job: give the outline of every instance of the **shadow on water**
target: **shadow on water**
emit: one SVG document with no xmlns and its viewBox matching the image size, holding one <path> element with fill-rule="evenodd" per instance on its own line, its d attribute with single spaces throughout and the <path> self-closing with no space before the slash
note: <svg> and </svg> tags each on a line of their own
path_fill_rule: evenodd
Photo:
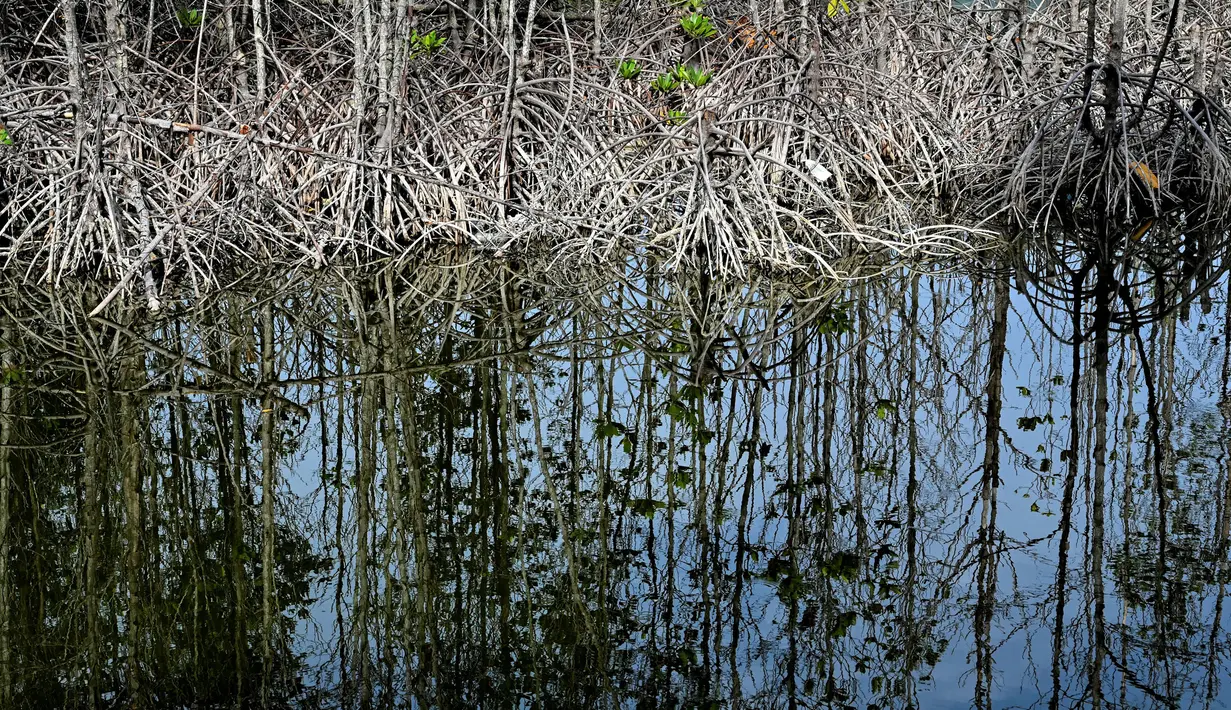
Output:
<svg viewBox="0 0 1231 710">
<path fill-rule="evenodd" d="M 1213 261 L 1135 282 L 1140 269 L 1083 247 L 1024 253 L 1014 267 L 956 279 L 904 271 L 842 288 L 772 282 L 732 285 L 629 269 L 622 277 L 551 282 L 504 267 L 427 268 L 360 279 L 273 277 L 200 300 L 168 301 L 159 315 L 115 307 L 105 319 L 85 317 L 100 297 L 11 286 L 3 293 L 0 480 L 0 705 L 15 707 L 728 707 L 732 708 L 1219 707 L 1229 702 L 1225 603 L 1231 507 L 1227 280 Z"/>
</svg>

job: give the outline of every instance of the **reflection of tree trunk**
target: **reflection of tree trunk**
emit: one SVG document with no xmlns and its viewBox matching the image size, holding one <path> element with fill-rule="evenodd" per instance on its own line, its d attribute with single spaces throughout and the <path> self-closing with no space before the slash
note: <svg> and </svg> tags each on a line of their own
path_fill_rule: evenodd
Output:
<svg viewBox="0 0 1231 710">
<path fill-rule="evenodd" d="M 276 464 L 274 446 L 275 409 L 276 401 L 273 396 L 273 390 L 269 388 L 262 401 L 261 432 L 262 462 L 262 687 L 261 694 L 263 706 L 268 707 L 270 703 L 273 659 L 273 640 L 275 633 L 275 577 L 274 573 L 276 540 L 274 518 Z M 272 302 L 267 301 L 262 309 L 261 354 L 261 381 L 267 385 L 274 379 L 273 309 Z"/>
<path fill-rule="evenodd" d="M 0 707 L 10 707 L 12 690 L 10 597 L 9 564 L 10 544 L 9 540 L 10 490 L 11 483 L 10 450 L 13 426 L 13 394 L 10 380 L 15 367 L 13 353 L 13 331 L 5 319 L 0 327 L 0 376 L 0 477 Z"/>
<path fill-rule="evenodd" d="M 525 378 L 533 423 L 536 458 L 550 497 L 562 538 L 562 545 L 565 553 L 571 592 L 576 608 L 576 612 L 584 622 L 587 631 L 593 631 L 588 610 L 581 596 L 572 528 L 565 516 L 559 493 L 547 464 L 546 449 L 543 442 L 541 414 L 536 393 L 537 389 L 534 378 L 527 368 L 523 367 L 523 374 Z"/>
<path fill-rule="evenodd" d="M 98 395 L 87 364 L 85 373 L 86 385 L 85 399 L 87 416 L 85 428 L 83 477 L 82 528 L 83 541 L 85 610 L 87 629 L 87 678 L 88 690 L 87 707 L 93 710 L 99 706 L 102 669 L 100 660 L 99 609 L 97 585 L 97 567 L 100 509 L 98 486 L 99 458 L 98 434 L 99 430 Z"/>
<path fill-rule="evenodd" d="M 1079 386 L 1081 369 L 1082 323 L 1082 295 L 1087 269 L 1083 268 L 1073 275 L 1071 286 L 1073 297 L 1071 320 L 1073 335 L 1069 396 L 1069 441 L 1065 456 L 1068 462 L 1061 505 L 1060 538 L 1057 564 L 1055 622 L 1053 633 L 1052 666 L 1051 672 L 1052 694 L 1049 703 L 1049 710 L 1056 710 L 1059 706 L 1061 663 L 1065 634 L 1064 620 L 1067 595 L 1067 570 L 1074 489 L 1078 474 L 1078 453 L 1080 441 L 1079 412 Z"/>
<path fill-rule="evenodd" d="M 1160 325 L 1163 329 L 1162 352 L 1156 361 L 1157 387 L 1147 387 L 1148 392 L 1155 389 L 1155 401 L 1149 405 L 1155 450 L 1154 486 L 1156 498 L 1157 530 L 1156 583 L 1154 605 L 1157 650 L 1164 669 L 1165 696 L 1174 698 L 1171 660 L 1169 650 L 1169 629 L 1168 610 L 1170 597 L 1167 577 L 1168 483 L 1173 474 L 1174 455 L 1172 449 L 1176 327 L 1175 316 L 1167 316 Z M 1146 373 L 1149 386 L 1148 367 Z"/>
<path fill-rule="evenodd" d="M 1162 385 L 1162 401 L 1158 408 L 1150 407 L 1151 412 L 1161 411 L 1162 436 L 1157 437 L 1155 489 L 1158 517 L 1158 553 L 1155 571 L 1157 587 L 1155 595 L 1155 622 L 1158 639 L 1158 652 L 1162 658 L 1163 672 L 1167 698 L 1174 698 L 1169 633 L 1172 621 L 1167 618 L 1171 600 L 1167 578 L 1167 526 L 1168 508 L 1167 488 L 1174 475 L 1176 460 L 1172 447 L 1172 438 L 1174 431 L 1174 402 L 1176 398 L 1176 317 L 1169 316 L 1163 322 L 1166 337 L 1163 341 L 1163 357 L 1158 360 L 1158 380 Z"/>
<path fill-rule="evenodd" d="M 911 276 L 910 310 L 907 319 L 908 333 L 905 346 L 909 348 L 906 387 L 908 393 L 907 412 L 907 444 L 908 471 L 906 495 L 906 566 L 905 589 L 906 595 L 904 616 L 906 630 L 905 658 L 903 677 L 904 695 L 909 706 L 915 706 L 915 679 L 914 670 L 918 664 L 918 635 L 915 631 L 916 599 L 920 591 L 917 587 L 918 571 L 918 491 L 918 415 L 919 403 L 918 398 L 919 284 L 920 276 L 916 273 Z"/>
<path fill-rule="evenodd" d="M 227 467 L 229 474 L 230 506 L 231 573 L 235 597 L 233 635 L 236 680 L 235 691 L 237 708 L 242 706 L 245 695 L 247 659 L 247 572 L 245 563 L 246 549 L 244 527 L 246 499 L 243 477 L 246 464 L 246 434 L 242 399 L 238 394 L 232 396 L 230 404 L 231 424 L 230 452 Z M 240 369 L 240 343 L 236 342 L 232 354 L 232 374 L 238 374 Z M 225 451 L 225 445 L 220 441 L 220 449 Z"/>
<path fill-rule="evenodd" d="M 125 626 L 128 646 L 125 667 L 129 694 L 136 705 L 141 705 L 140 650 L 143 625 L 142 605 L 144 597 L 140 577 L 142 570 L 141 529 L 142 524 L 141 481 L 142 454 L 137 433 L 137 415 L 134 394 L 122 394 L 120 413 L 121 420 L 122 452 L 120 459 L 123 463 L 122 493 L 125 510 L 125 545 L 126 549 L 125 570 L 127 596 Z M 125 384 L 131 387 L 135 373 L 135 362 L 126 367 Z"/>
<path fill-rule="evenodd" d="M 344 528 L 346 483 L 344 474 L 345 424 L 347 406 L 347 392 L 344 384 L 338 384 L 336 400 L 336 424 L 333 481 L 337 494 L 334 522 L 334 537 L 337 560 L 337 577 L 335 585 L 335 620 L 338 643 L 340 700 L 341 707 L 349 707 L 351 703 L 348 644 L 344 616 L 344 591 L 347 566 L 345 533 Z M 337 367 L 340 374 L 348 368 L 339 351 Z"/>
<path fill-rule="evenodd" d="M 598 441 L 597 471 L 598 481 L 598 561 L 596 597 L 600 600 L 598 612 L 599 618 L 598 626 L 605 642 L 609 636 L 608 611 L 609 578 L 610 574 L 608 560 L 611 507 L 608 503 L 610 493 L 612 448 L 614 437 L 600 437 Z M 600 419 L 609 424 L 612 420 L 612 376 L 600 359 L 595 364 L 595 379 L 597 409 Z M 668 461 L 670 466 L 675 466 L 675 443 L 673 438 L 669 443 Z M 603 681 L 606 689 L 609 685 L 609 675 L 605 673 Z M 669 560 L 669 568 L 674 569 L 673 563 Z"/>
<path fill-rule="evenodd" d="M 1131 533 L 1132 521 L 1134 474 L 1133 456 L 1134 452 L 1134 434 L 1136 426 L 1136 415 L 1134 411 L 1134 390 L 1136 386 L 1138 359 L 1136 350 L 1129 348 L 1128 353 L 1129 363 L 1127 373 L 1121 386 L 1124 391 L 1122 399 L 1126 404 L 1126 412 L 1124 429 L 1123 488 L 1121 507 L 1122 538 L 1121 553 L 1124 560 L 1130 559 L 1133 537 Z M 1120 618 L 1120 651 L 1122 658 L 1126 655 L 1129 643 L 1128 630 L 1128 621 L 1129 604 L 1122 603 Z M 1131 569 L 1129 565 L 1118 565 L 1120 592 L 1122 598 L 1128 593 L 1131 582 Z M 1120 707 L 1126 707 L 1127 687 L 1127 678 L 1121 673 L 1120 700 Z"/>
<path fill-rule="evenodd" d="M 854 356 L 852 379 L 848 403 L 853 418 L 852 443 L 852 466 L 854 478 L 854 503 L 857 547 L 861 558 L 866 553 L 867 545 L 866 519 L 862 491 L 863 476 L 865 463 L 864 442 L 866 435 L 866 426 L 867 404 L 865 400 L 868 385 L 867 374 L 868 310 L 866 306 L 867 290 L 861 283 L 856 297 L 858 325 L 856 350 Z"/>
<path fill-rule="evenodd" d="M 376 466 L 376 430 L 378 379 L 366 376 L 361 386 L 357 427 L 360 448 L 355 497 L 357 521 L 356 582 L 356 592 L 353 629 L 356 641 L 356 660 L 359 688 L 359 707 L 365 710 L 371 706 L 372 694 L 372 680 L 370 670 L 370 651 L 368 617 L 370 605 L 369 566 L 369 542 L 371 511 L 371 488 Z M 364 322 L 360 324 L 361 369 L 367 374 L 377 370 L 375 350 L 366 322 L 366 313 L 356 308 L 356 317 Z"/>
<path fill-rule="evenodd" d="M 644 487 L 643 500 L 654 501 L 654 486 L 653 475 L 656 471 L 652 461 L 653 434 L 654 428 L 652 420 L 653 399 L 651 381 L 652 366 L 649 354 L 643 354 L 639 383 L 640 391 L 636 397 L 638 412 L 634 418 L 641 425 L 634 433 L 635 447 L 631 453 L 634 463 L 638 455 L 644 459 Z M 662 595 L 659 586 L 659 568 L 656 555 L 655 514 L 651 507 L 647 516 L 644 545 L 649 575 L 649 594 L 653 600 L 662 600 Z M 648 624 L 648 658 L 661 658 L 658 644 L 658 614 L 661 604 L 656 601 L 651 606 Z M 663 704 L 674 704 L 671 670 L 667 669 L 665 678 L 652 679 L 656 694 L 661 691 Z M 664 642 L 665 649 L 669 650 L 669 642 Z"/>
<path fill-rule="evenodd" d="M 1167 562 L 1167 504 L 1165 475 L 1170 459 L 1170 432 L 1171 394 L 1161 378 L 1157 383 L 1164 386 L 1162 411 L 1159 415 L 1159 394 L 1154 372 L 1159 359 L 1174 367 L 1174 323 L 1169 316 L 1154 327 L 1151 337 L 1152 345 L 1162 329 L 1164 357 L 1152 360 L 1141 335 L 1142 326 L 1130 291 L 1125 288 L 1119 292 L 1130 314 L 1132 333 L 1140 360 L 1147 394 L 1148 460 L 1152 461 L 1152 476 L 1157 505 L 1156 516 L 1158 550 L 1156 558 L 1154 600 L 1156 648 L 1164 666 L 1167 699 L 1173 697 L 1170 659 L 1167 650 L 1166 597 L 1165 591 Z M 1166 436 L 1160 430 L 1160 420 L 1167 423 Z"/>
<path fill-rule="evenodd" d="M 407 459 L 409 469 L 409 458 L 399 444 L 397 422 L 399 412 L 396 383 L 392 373 L 384 376 L 384 424 L 383 433 L 386 456 L 386 496 L 391 520 L 388 535 L 392 542 L 397 563 L 401 625 L 400 634 L 403 644 L 405 681 L 408 687 L 414 686 L 412 661 L 418 651 L 412 643 L 411 623 L 416 618 L 422 619 L 422 615 L 411 611 L 409 565 L 407 546 L 407 530 L 402 489 L 402 468 L 398 465 L 400 456 Z M 390 373 L 401 364 L 390 276 L 386 277 L 386 294 L 389 309 L 385 313 L 386 347 L 383 353 L 385 370 Z M 416 703 L 423 703 L 422 698 L 416 698 Z"/>
<path fill-rule="evenodd" d="M 799 600 L 803 582 L 799 578 L 797 553 L 801 535 L 801 496 L 804 483 L 802 475 L 803 397 L 803 382 L 800 373 L 803 368 L 805 352 L 798 332 L 791 335 L 787 419 L 787 438 L 788 528 L 787 542 L 788 566 L 791 581 L 789 585 L 787 683 L 788 710 L 797 710 L 799 703 L 797 677 L 799 662 Z M 754 387 L 753 419 L 758 422 L 760 417 L 759 387 Z"/>
<path fill-rule="evenodd" d="M 430 677 L 437 677 L 437 626 L 432 622 L 435 605 L 435 585 L 429 548 L 425 507 L 426 499 L 416 412 L 414 406 L 411 385 L 407 383 L 400 398 L 400 410 L 406 444 L 407 488 L 407 498 L 414 535 L 416 587 L 416 606 L 414 639 L 421 663 L 424 657 L 426 639 L 430 636 L 430 645 L 426 645 L 426 654 L 430 661 Z"/>
<path fill-rule="evenodd" d="M 823 555 L 831 554 L 833 545 L 834 501 L 832 462 L 832 445 L 836 423 L 837 401 L 836 383 L 837 375 L 837 360 L 839 356 L 839 341 L 834 335 L 823 335 L 825 364 L 823 372 L 823 418 L 821 438 L 821 459 L 820 463 L 824 498 L 824 517 L 821 538 Z"/>
<path fill-rule="evenodd" d="M 985 428 L 983 470 L 980 492 L 982 510 L 979 534 L 978 597 L 976 608 L 975 631 L 977 659 L 976 707 L 990 708 L 993 661 L 990 635 L 994 612 L 997 576 L 996 530 L 997 498 L 1000 480 L 999 471 L 1001 420 L 1003 393 L 1003 369 L 1006 350 L 1008 309 L 1010 298 L 1009 272 L 1004 271 L 996 276 L 994 284 L 994 311 L 989 346 L 989 374 L 986 392 L 986 423 Z"/>
<path fill-rule="evenodd" d="M 1231 290 L 1231 278 L 1228 278 L 1228 297 L 1225 303 L 1223 350 L 1223 362 L 1221 370 L 1219 406 L 1222 416 L 1221 434 L 1219 445 L 1219 476 L 1220 500 L 1218 521 L 1214 543 L 1218 587 L 1208 642 L 1207 673 L 1207 709 L 1217 692 L 1219 640 L 1221 629 L 1221 621 L 1226 591 L 1228 544 L 1231 533 L 1231 336 Z"/>
<path fill-rule="evenodd" d="M 1092 592 L 1094 596 L 1093 620 L 1094 630 L 1094 653 L 1089 670 L 1089 679 L 1092 707 L 1096 710 L 1101 707 L 1103 698 L 1102 682 L 1102 669 L 1106 645 L 1105 632 L 1105 606 L 1103 576 L 1104 516 L 1104 491 L 1107 467 L 1107 432 L 1109 351 L 1110 305 L 1114 286 L 1112 265 L 1105 256 L 1100 256 L 1097 279 L 1093 328 L 1095 341 L 1094 368 L 1095 379 L 1094 455 L 1093 492 L 1090 548 Z"/>
<path fill-rule="evenodd" d="M 751 408 L 748 456 L 742 490 L 737 532 L 736 553 L 732 602 L 732 627 L 729 653 L 733 687 L 732 708 L 741 708 L 742 699 L 740 695 L 740 676 L 736 661 L 741 633 L 742 607 L 745 570 L 745 560 L 748 546 L 747 535 L 751 500 L 758 460 L 758 442 L 760 435 L 760 419 L 762 388 L 754 385 Z M 793 545 L 793 539 L 787 545 Z"/>
<path fill-rule="evenodd" d="M 721 629 L 721 624 L 714 624 L 715 590 L 720 581 L 712 578 L 712 567 L 703 563 L 709 556 L 715 554 L 720 530 L 716 524 L 712 536 L 710 530 L 708 495 L 709 468 L 708 464 L 707 447 L 698 440 L 694 431 L 693 445 L 695 474 L 697 479 L 696 495 L 697 499 L 697 539 L 702 542 L 699 546 L 701 602 L 701 662 L 697 693 L 699 697 L 710 697 L 711 644 L 712 634 Z M 702 392 L 695 401 L 695 412 L 697 419 L 696 432 L 707 429 L 704 389 L 702 385 Z M 715 518 L 722 512 L 716 504 L 713 511 Z"/>
</svg>

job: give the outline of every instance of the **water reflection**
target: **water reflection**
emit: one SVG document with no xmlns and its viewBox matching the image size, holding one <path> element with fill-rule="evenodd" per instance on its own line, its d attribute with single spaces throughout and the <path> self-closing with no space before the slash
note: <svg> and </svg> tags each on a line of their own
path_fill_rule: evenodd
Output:
<svg viewBox="0 0 1231 710">
<path fill-rule="evenodd" d="M 4 295 L 0 513 L 0 705 L 15 707 L 856 707 L 1212 707 L 1228 702 L 1225 617 L 1229 499 L 1225 303 L 1167 313 L 1074 352 L 1070 312 L 1011 293 L 1008 273 L 963 280 L 897 273 L 843 290 L 777 283 L 730 286 L 637 273 L 606 286 L 545 282 L 507 270 L 459 267 L 352 280 L 267 279 L 210 299 L 168 303 L 157 318 L 136 308 L 89 320 L 93 299 L 12 286 Z"/>
</svg>

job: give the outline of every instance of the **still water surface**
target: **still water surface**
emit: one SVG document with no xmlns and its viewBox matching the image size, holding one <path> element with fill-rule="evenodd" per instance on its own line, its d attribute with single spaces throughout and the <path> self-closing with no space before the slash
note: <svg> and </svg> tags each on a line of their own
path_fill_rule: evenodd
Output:
<svg viewBox="0 0 1231 710">
<path fill-rule="evenodd" d="M 975 279 L 893 274 L 845 289 L 776 283 L 730 286 L 636 273 L 617 281 L 553 283 L 504 270 L 460 267 L 359 279 L 271 278 L 203 300 L 170 301 L 157 316 L 134 306 L 87 320 L 93 299 L 19 288 L 5 292 L 0 485 L 0 705 L 22 708 L 424 707 L 795 708 L 1224 707 L 1230 702 L 1226 603 L 1231 485 L 1228 468 L 1226 289 L 1145 326 L 1111 331 L 1105 368 L 1088 333 L 1075 361 L 1069 310 L 993 274 Z M 1101 427 L 1098 400 L 1104 386 L 1109 407 Z"/>
</svg>

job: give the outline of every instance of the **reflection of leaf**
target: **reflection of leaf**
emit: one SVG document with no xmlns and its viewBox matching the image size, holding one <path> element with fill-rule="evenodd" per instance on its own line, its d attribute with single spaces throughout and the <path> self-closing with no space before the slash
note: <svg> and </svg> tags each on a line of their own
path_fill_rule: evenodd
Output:
<svg viewBox="0 0 1231 710">
<path fill-rule="evenodd" d="M 852 626 L 856 623 L 858 617 L 854 611 L 847 611 L 838 615 L 835 620 L 833 628 L 829 631 L 829 637 L 833 639 L 844 637 Z"/>
<path fill-rule="evenodd" d="M 606 422 L 599 425 L 596 430 L 597 436 L 605 438 L 613 437 L 621 432 L 621 425 L 611 422 Z"/>
<path fill-rule="evenodd" d="M 837 335 L 848 333 L 852 331 L 853 327 L 850 315 L 846 308 L 845 304 L 836 304 L 826 308 L 818 322 L 818 333 Z"/>
<path fill-rule="evenodd" d="M 882 399 L 877 401 L 875 408 L 875 413 L 878 418 L 883 420 L 896 411 L 896 405 L 892 400 Z"/>
<path fill-rule="evenodd" d="M 639 499 L 635 499 L 630 502 L 630 509 L 636 514 L 641 515 L 647 518 L 653 518 L 656 511 L 666 507 L 666 503 L 649 498 L 643 498 Z"/>
<path fill-rule="evenodd" d="M 854 581 L 858 575 L 860 564 L 860 557 L 852 552 L 847 551 L 838 553 L 824 561 L 821 565 L 819 571 L 822 577 L 847 581 Z"/>
<path fill-rule="evenodd" d="M 785 603 L 790 603 L 798 599 L 802 596 L 803 588 L 802 579 L 797 573 L 792 572 L 781 579 L 778 584 L 778 594 L 781 600 Z"/>
<path fill-rule="evenodd" d="M 888 474 L 889 470 L 885 463 L 880 461 L 871 461 L 865 465 L 865 470 L 877 477 L 882 477 Z"/>
</svg>

